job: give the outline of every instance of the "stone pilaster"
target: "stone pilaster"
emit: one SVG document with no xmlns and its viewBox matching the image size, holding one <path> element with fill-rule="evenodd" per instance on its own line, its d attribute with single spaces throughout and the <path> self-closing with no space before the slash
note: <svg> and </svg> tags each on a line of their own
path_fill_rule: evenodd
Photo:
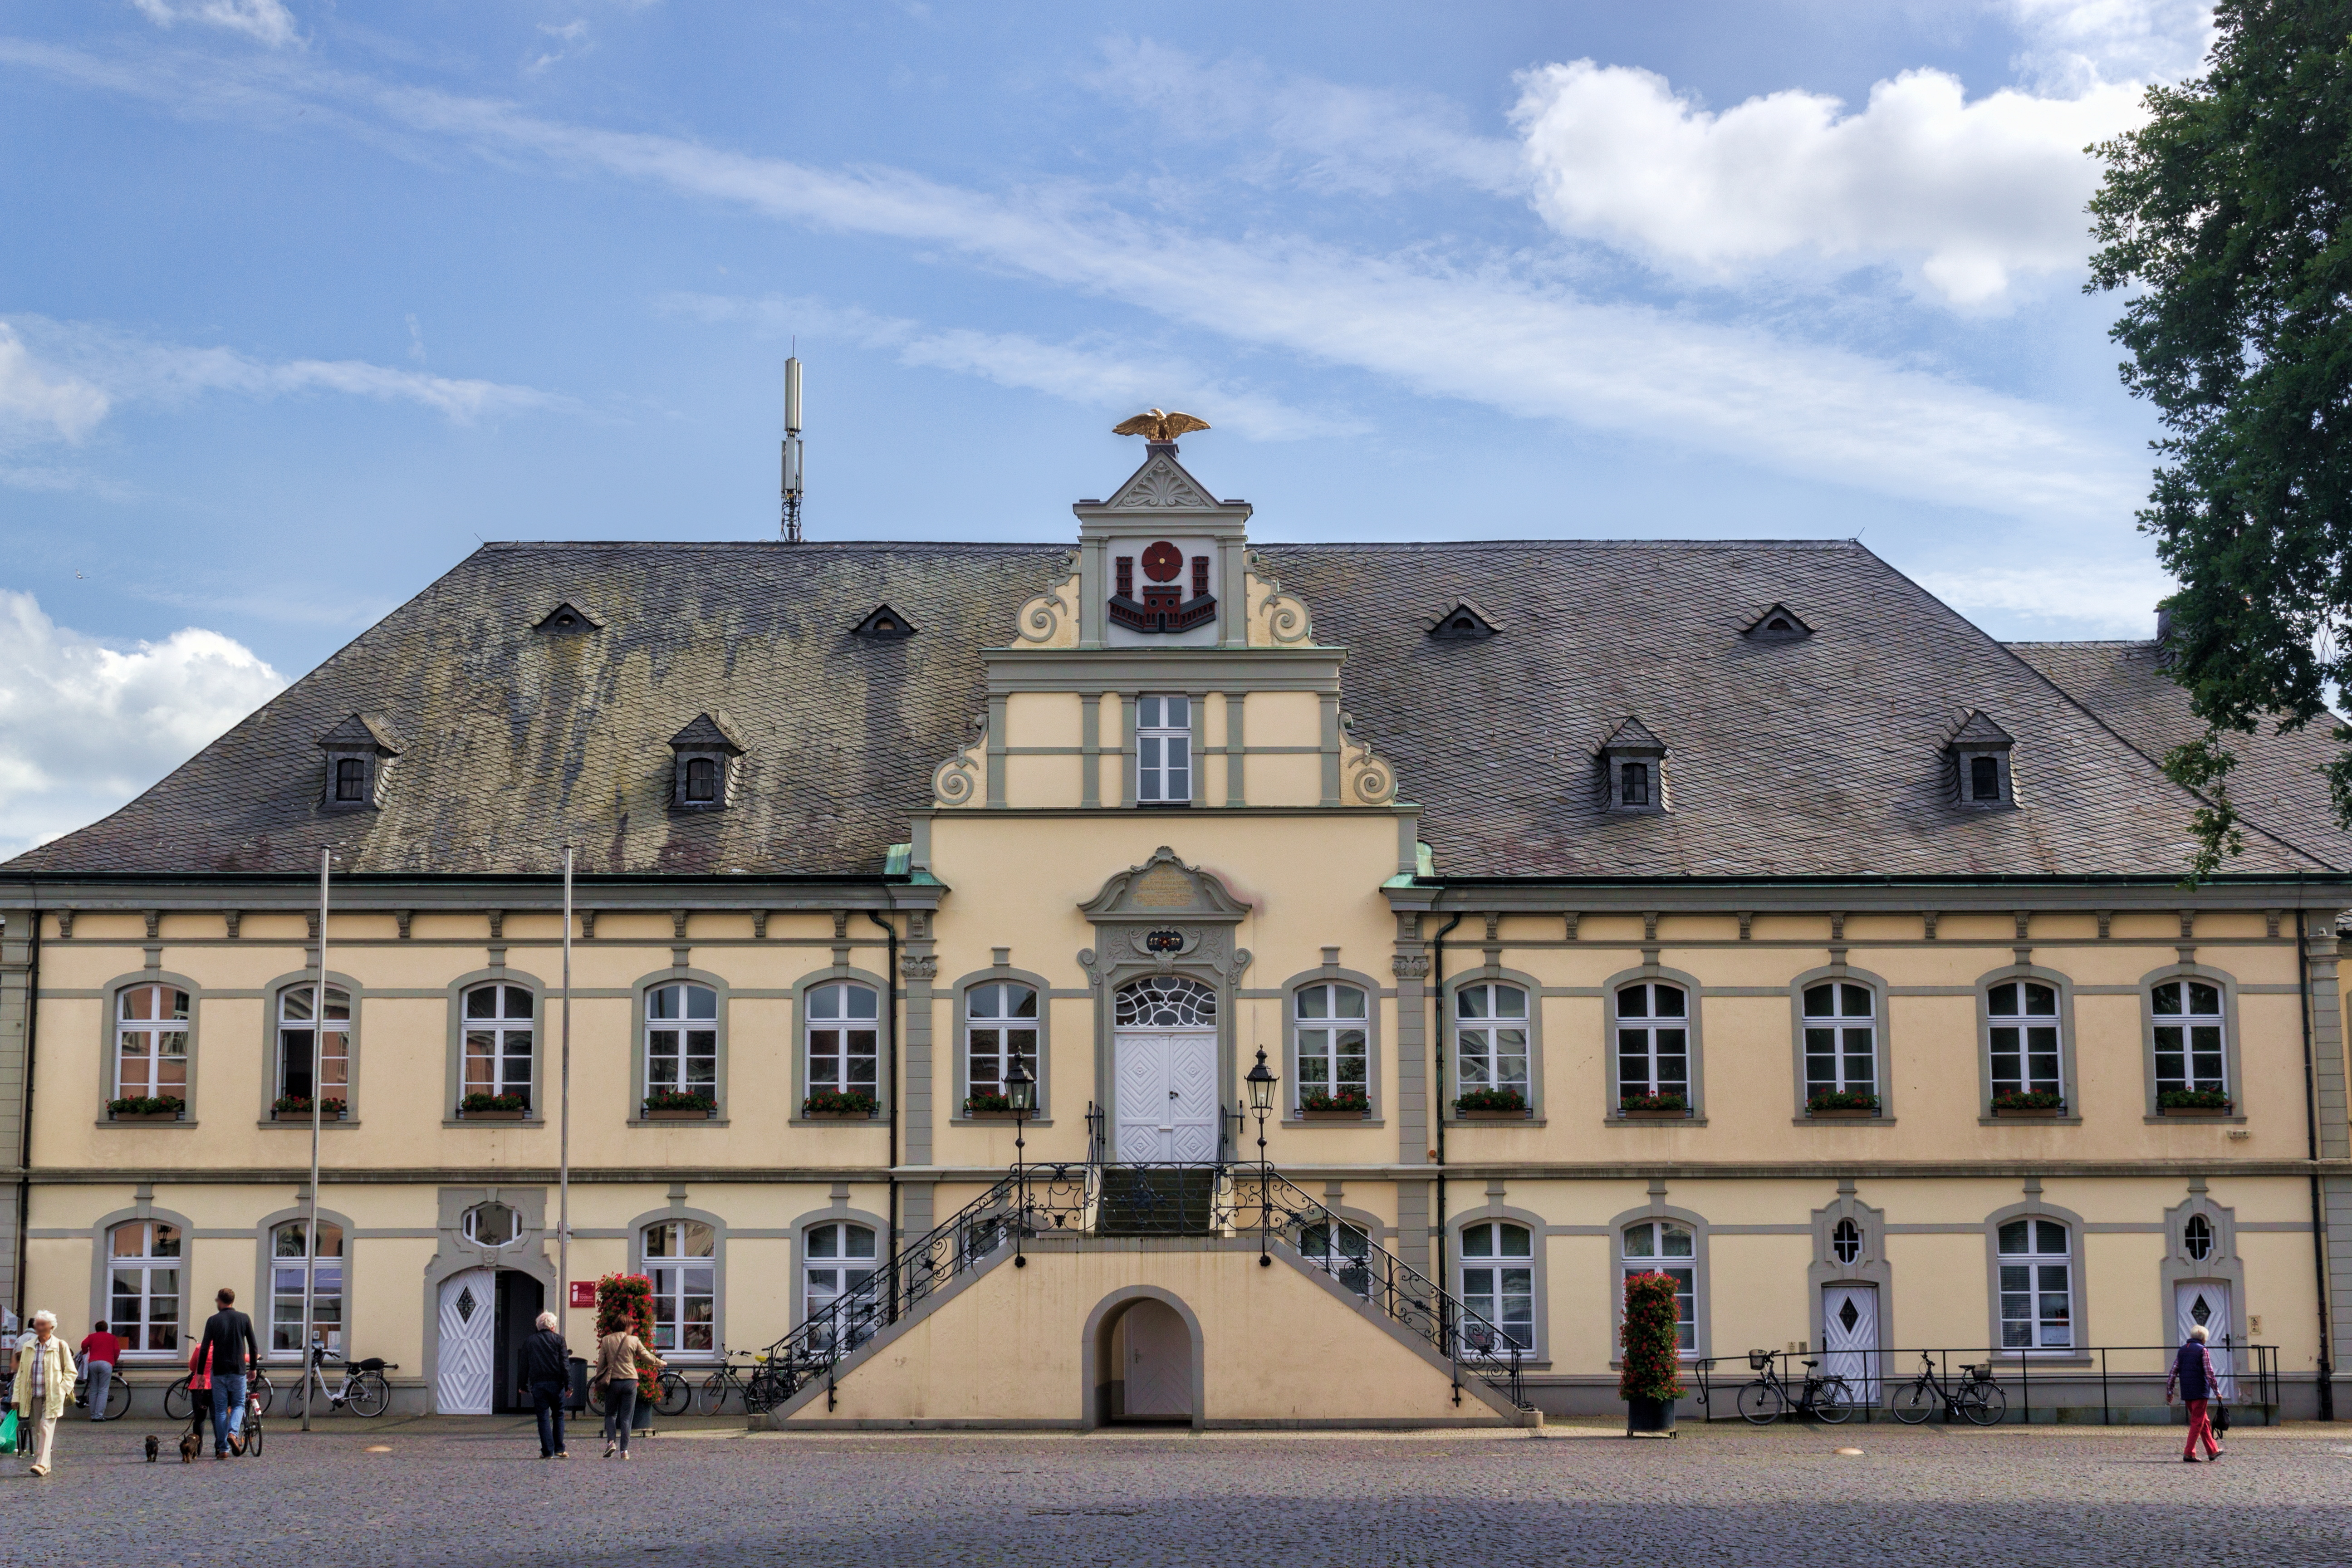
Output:
<svg viewBox="0 0 2352 1568">
<path fill-rule="evenodd" d="M 0 1182 L 0 1300 L 21 1318 L 26 1307 L 16 1269 L 24 1215 L 17 1211 L 23 1186 L 13 1173 L 23 1154 L 33 1011 L 31 990 L 32 960 L 38 921 L 37 912 L 24 909 L 0 910 L 0 1167 L 12 1173 Z"/>
<path fill-rule="evenodd" d="M 1400 910 L 1391 965 L 1396 994 L 1394 1041 L 1397 1087 L 1393 1111 L 1398 1130 L 1398 1163 L 1423 1166 L 1429 1163 L 1431 1112 L 1428 1074 L 1428 986 L 1431 961 L 1420 931 L 1420 913 Z M 1395 1251 L 1407 1264 L 1427 1274 L 1430 1267 L 1430 1183 L 1412 1180 L 1400 1182 L 1398 1191 L 1399 1228 Z"/>
<path fill-rule="evenodd" d="M 899 977 L 904 993 L 903 1030 L 899 1044 L 902 1117 L 901 1164 L 929 1167 L 934 1163 L 934 1005 L 938 963 L 931 934 L 933 915 L 929 910 L 909 911 L 908 937 L 902 949 Z M 933 1224 L 933 1188 L 929 1183 L 914 1182 L 901 1184 L 901 1244 L 929 1230 Z"/>
</svg>

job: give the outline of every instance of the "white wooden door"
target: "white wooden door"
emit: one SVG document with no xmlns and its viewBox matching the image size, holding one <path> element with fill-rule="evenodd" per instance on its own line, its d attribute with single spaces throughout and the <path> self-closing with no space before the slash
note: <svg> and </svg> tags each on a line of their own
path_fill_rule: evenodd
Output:
<svg viewBox="0 0 2352 1568">
<path fill-rule="evenodd" d="M 2231 1345 L 2232 1317 L 2230 1289 L 2226 1283 L 2209 1281 L 2185 1281 L 2176 1287 L 2178 1343 L 2188 1343 L 2189 1328 L 2201 1325 L 2208 1330 L 2210 1359 L 2217 1380 L 2219 1396 L 2228 1402 L 2237 1398 Z"/>
<path fill-rule="evenodd" d="M 495 1269 L 482 1268 L 461 1272 L 445 1281 L 440 1295 L 436 1409 L 438 1414 L 491 1414 L 495 1340 Z"/>
<path fill-rule="evenodd" d="M 1133 1416 L 1189 1416 L 1193 1414 L 1191 1334 L 1178 1313 L 1162 1302 L 1146 1300 L 1130 1308 L 1124 1318 L 1126 1364 L 1125 1414 Z"/>
<path fill-rule="evenodd" d="M 1215 1034 L 1161 1030 L 1121 1030 L 1115 1040 L 1117 1107 L 1114 1158 L 1124 1161 L 1211 1163 L 1216 1158 L 1218 1106 Z"/>
<path fill-rule="evenodd" d="M 1855 1400 L 1871 1405 L 1878 1403 L 1878 1304 L 1875 1286 L 1838 1285 L 1823 1287 L 1823 1342 L 1822 1373 L 1844 1377 Z"/>
</svg>

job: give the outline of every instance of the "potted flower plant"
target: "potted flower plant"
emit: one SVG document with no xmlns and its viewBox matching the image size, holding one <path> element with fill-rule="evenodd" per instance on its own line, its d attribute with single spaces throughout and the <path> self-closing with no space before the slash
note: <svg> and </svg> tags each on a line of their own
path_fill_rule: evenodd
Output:
<svg viewBox="0 0 2352 1568">
<path fill-rule="evenodd" d="M 458 1109 L 460 1117 L 465 1120 L 500 1121 L 522 1121 L 528 1117 L 528 1100 L 520 1092 L 496 1093 L 475 1091 L 463 1096 Z"/>
<path fill-rule="evenodd" d="M 2205 1117 L 2226 1116 L 2232 1110 L 2233 1103 L 2227 1092 L 2218 1089 L 2168 1089 L 2158 1092 L 2158 1111 L 2164 1116 Z"/>
<path fill-rule="evenodd" d="M 707 1121 L 716 1116 L 716 1100 L 708 1090 L 683 1090 L 664 1089 L 654 1090 L 646 1097 L 643 1107 L 644 1118 L 648 1121 Z"/>
<path fill-rule="evenodd" d="M 177 1096 L 131 1096 L 111 1100 L 107 1103 L 110 1121 L 128 1122 L 166 1122 L 181 1121 L 185 1102 Z"/>
<path fill-rule="evenodd" d="M 1679 1378 L 1679 1337 L 1676 1280 L 1658 1271 L 1628 1275 L 1624 1286 L 1620 1393 L 1628 1405 L 1628 1433 L 1675 1431 L 1676 1401 L 1687 1392 Z"/>
<path fill-rule="evenodd" d="M 1454 1103 L 1457 1115 L 1463 1120 L 1522 1120 L 1528 1118 L 1529 1111 L 1526 1098 L 1517 1089 L 1474 1089 L 1462 1094 Z"/>
<path fill-rule="evenodd" d="M 999 1121 L 1012 1121 L 1016 1119 L 1011 1100 L 1006 1094 L 992 1092 L 977 1092 L 968 1096 L 964 1105 L 964 1115 L 969 1120 Z"/>
<path fill-rule="evenodd" d="M 1686 1096 L 1680 1090 L 1629 1091 L 1621 1096 L 1620 1115 L 1625 1119 L 1636 1121 L 1677 1121 L 1689 1119 L 1689 1105 Z"/>
<path fill-rule="evenodd" d="M 1864 1119 L 1877 1117 L 1881 1103 L 1875 1094 L 1860 1090 L 1832 1090 L 1810 1095 L 1807 1103 L 1808 1117 L 1815 1119 Z"/>
<path fill-rule="evenodd" d="M 645 1345 L 652 1346 L 655 1337 L 655 1317 L 651 1279 L 643 1275 L 609 1274 L 602 1277 L 597 1285 L 596 1331 L 598 1340 L 615 1332 L 634 1333 Z M 633 1431 L 650 1429 L 652 1411 L 660 1395 L 659 1374 L 641 1367 Z"/>
<path fill-rule="evenodd" d="M 872 1095 L 858 1091 L 821 1090 L 808 1096 L 803 1102 L 803 1117 L 811 1120 L 868 1120 L 878 1112 L 879 1103 Z"/>
<path fill-rule="evenodd" d="M 1990 1104 L 1991 1113 L 1998 1118 L 2031 1118 L 2052 1119 L 2064 1116 L 2066 1108 L 2065 1097 L 2054 1091 L 2042 1090 L 2006 1090 L 1994 1094 Z"/>
<path fill-rule="evenodd" d="M 313 1112 L 310 1097 L 287 1093 L 278 1098 L 272 1104 L 272 1120 L 309 1121 Z M 341 1121 L 345 1113 L 345 1101 L 340 1099 L 330 1098 L 320 1100 L 320 1115 L 322 1121 Z"/>
<path fill-rule="evenodd" d="M 1370 1114 L 1369 1097 L 1363 1089 L 1350 1087 L 1329 1092 L 1319 1090 L 1302 1090 L 1299 1100 L 1299 1117 L 1307 1121 L 1361 1121 Z"/>
</svg>

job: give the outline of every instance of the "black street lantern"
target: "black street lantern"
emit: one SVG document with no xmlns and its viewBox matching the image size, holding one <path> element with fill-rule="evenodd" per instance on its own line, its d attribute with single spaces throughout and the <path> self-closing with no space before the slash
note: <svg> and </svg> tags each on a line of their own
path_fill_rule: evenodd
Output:
<svg viewBox="0 0 2352 1568">
<path fill-rule="evenodd" d="M 1010 1108 L 1017 1116 L 1033 1113 L 1035 1108 L 1035 1079 L 1016 1053 L 1003 1079 L 1003 1085 Z"/>
<path fill-rule="evenodd" d="M 1005 1095 L 1014 1116 L 1016 1130 L 1016 1153 L 1014 1173 L 1018 1192 L 1018 1222 L 1013 1228 L 1016 1246 L 1015 1268 L 1025 1268 L 1026 1260 L 1022 1243 L 1031 1221 L 1025 1170 L 1025 1118 L 1035 1110 L 1034 1075 L 1027 1069 L 1018 1054 L 1014 1053 L 1003 1079 Z"/>
<path fill-rule="evenodd" d="M 1267 1066 L 1266 1053 L 1260 1048 L 1256 1053 L 1255 1064 L 1246 1076 L 1252 1110 L 1261 1118 L 1270 1113 L 1273 1103 L 1273 1095 L 1277 1080 Z"/>
</svg>

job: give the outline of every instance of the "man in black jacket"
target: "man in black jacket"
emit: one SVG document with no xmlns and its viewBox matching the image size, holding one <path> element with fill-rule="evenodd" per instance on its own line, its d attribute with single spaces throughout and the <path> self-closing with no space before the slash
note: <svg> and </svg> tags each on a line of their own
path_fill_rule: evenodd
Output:
<svg viewBox="0 0 2352 1568">
<path fill-rule="evenodd" d="M 536 1414 L 542 1458 L 568 1459 L 563 1426 L 564 1402 L 569 1391 L 569 1352 L 565 1342 L 557 1331 L 558 1321 L 554 1313 L 542 1311 L 536 1320 L 536 1331 L 522 1344 L 520 1358 L 521 1380 Z"/>
<path fill-rule="evenodd" d="M 250 1317 L 234 1308 L 236 1292 L 225 1286 L 216 1294 L 217 1310 L 205 1324 L 200 1346 L 211 1367 L 214 1432 L 216 1459 L 225 1459 L 232 1451 L 241 1457 L 244 1452 L 243 1426 L 250 1371 L 258 1363 L 259 1351 Z"/>
</svg>

